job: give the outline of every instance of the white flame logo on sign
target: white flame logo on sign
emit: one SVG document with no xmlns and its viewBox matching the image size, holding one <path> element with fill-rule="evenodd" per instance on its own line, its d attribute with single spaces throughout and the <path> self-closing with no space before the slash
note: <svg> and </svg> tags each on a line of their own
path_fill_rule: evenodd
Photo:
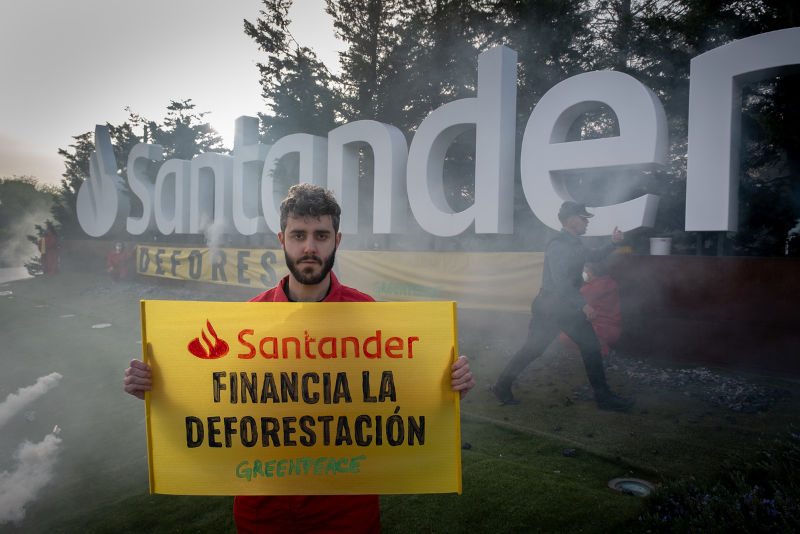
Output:
<svg viewBox="0 0 800 534">
<path fill-rule="evenodd" d="M 87 234 L 93 237 L 100 237 L 112 230 L 122 229 L 129 214 L 129 200 L 124 191 L 124 182 L 118 174 L 109 132 L 106 126 L 97 125 L 95 129 L 95 149 L 90 158 L 90 176 L 81 186 L 77 195 L 77 214 L 80 225 Z"/>
</svg>

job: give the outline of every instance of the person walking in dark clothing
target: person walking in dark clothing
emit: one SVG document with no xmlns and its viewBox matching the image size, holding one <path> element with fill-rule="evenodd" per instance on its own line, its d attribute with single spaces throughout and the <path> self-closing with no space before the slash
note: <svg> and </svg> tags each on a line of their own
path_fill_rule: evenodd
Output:
<svg viewBox="0 0 800 534">
<path fill-rule="evenodd" d="M 595 402 L 600 409 L 624 411 L 632 407 L 633 401 L 612 393 L 607 384 L 601 356 L 601 347 L 590 321 L 594 318 L 595 310 L 587 304 L 580 291 L 583 269 L 586 262 L 598 262 L 613 252 L 625 235 L 616 227 L 612 235 L 612 243 L 597 250 L 588 249 L 581 242 L 579 236 L 585 234 L 591 215 L 583 205 L 568 200 L 562 204 L 558 216 L 563 227 L 559 235 L 550 241 L 546 248 L 541 288 L 531 307 L 532 316 L 526 342 L 508 363 L 495 384 L 490 388 L 500 401 L 501 405 L 518 404 L 518 400 L 512 394 L 512 384 L 517 377 L 531 362 L 542 354 L 550 344 L 562 331 L 573 340 L 580 350 L 588 379 L 594 391 Z"/>
</svg>

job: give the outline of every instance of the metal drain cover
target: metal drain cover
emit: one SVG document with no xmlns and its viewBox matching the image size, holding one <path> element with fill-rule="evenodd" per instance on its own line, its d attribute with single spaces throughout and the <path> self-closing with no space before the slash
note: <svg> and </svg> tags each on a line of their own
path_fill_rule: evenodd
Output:
<svg viewBox="0 0 800 534">
<path fill-rule="evenodd" d="M 630 495 L 642 497 L 649 495 L 655 488 L 651 483 L 644 480 L 633 478 L 615 478 L 608 482 L 608 487 L 614 490 Z"/>
</svg>

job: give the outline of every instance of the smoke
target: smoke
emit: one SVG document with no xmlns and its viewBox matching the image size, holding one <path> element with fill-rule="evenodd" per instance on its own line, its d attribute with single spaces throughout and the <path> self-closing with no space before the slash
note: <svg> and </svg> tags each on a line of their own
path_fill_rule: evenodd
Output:
<svg viewBox="0 0 800 534">
<path fill-rule="evenodd" d="M 225 235 L 227 226 L 225 222 L 221 220 L 219 220 L 209 224 L 206 222 L 203 226 L 203 232 L 205 236 L 208 248 L 213 250 L 218 249 L 223 242 L 224 235 Z"/>
<path fill-rule="evenodd" d="M 796 219 L 796 225 L 788 231 L 787 237 L 795 236 L 800 235 L 800 219 Z"/>
<path fill-rule="evenodd" d="M 15 453 L 14 457 L 17 462 L 17 467 L 15 471 L 11 472 L 4 471 L 0 473 L 0 524 L 22 520 L 25 515 L 24 507 L 35 498 L 40 489 L 48 483 L 53 475 L 53 469 L 57 461 L 58 448 L 62 440 L 57 435 L 61 430 L 56 426 L 53 431 L 49 434 L 39 443 L 32 443 L 26 440 Z"/>
<path fill-rule="evenodd" d="M 209 250 L 209 259 L 212 264 L 217 260 L 217 252 L 224 243 L 225 236 L 228 231 L 228 226 L 222 219 L 209 224 L 208 218 L 202 221 L 201 228 L 206 240 L 207 246 Z"/>
<path fill-rule="evenodd" d="M 35 498 L 38 491 L 50 481 L 57 458 L 58 448 L 62 440 L 58 436 L 60 430 L 57 425 L 40 443 L 24 441 L 14 455 L 17 465 L 16 471 L 10 472 L 4 471 L 0 473 L 0 524 L 12 521 L 21 521 L 25 515 L 24 507 Z M 0 406 L 0 428 L 29 404 L 43 395 L 58 384 L 62 376 L 57 371 L 48 375 L 40 377 L 33 385 L 21 388 L 15 393 L 9 394 L 6 399 Z"/>
<path fill-rule="evenodd" d="M 43 210 L 36 212 L 28 213 L 21 219 L 9 221 L 8 226 L 3 232 L 7 239 L 0 244 L 0 266 L 21 266 L 32 257 L 39 255 L 39 251 L 36 245 L 29 241 L 27 235 L 35 235 L 35 228 L 36 224 L 43 225 L 45 221 L 50 215 L 49 210 Z"/>
<path fill-rule="evenodd" d="M 9 420 L 26 406 L 43 395 L 48 391 L 57 385 L 62 377 L 59 373 L 54 372 L 48 375 L 40 377 L 33 385 L 21 388 L 15 393 L 9 394 L 4 402 L 0 406 L 0 428 Z"/>
</svg>

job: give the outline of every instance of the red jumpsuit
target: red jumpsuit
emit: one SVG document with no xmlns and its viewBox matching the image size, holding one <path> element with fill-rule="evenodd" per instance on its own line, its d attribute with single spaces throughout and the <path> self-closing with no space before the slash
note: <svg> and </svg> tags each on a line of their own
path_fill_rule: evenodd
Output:
<svg viewBox="0 0 800 534">
<path fill-rule="evenodd" d="M 621 335 L 622 322 L 619 292 L 616 282 L 609 276 L 601 276 L 593 279 L 581 287 L 580 291 L 586 301 L 595 311 L 597 315 L 591 322 L 601 346 L 601 355 L 606 356 L 610 351 L 610 346 L 616 343 Z M 577 346 L 562 332 L 559 339 L 568 349 L 577 350 Z"/>
<path fill-rule="evenodd" d="M 123 249 L 122 251 L 118 252 L 115 250 L 110 252 L 107 259 L 107 270 L 111 275 L 114 280 L 126 279 L 128 276 L 128 263 L 132 256 L 131 252 Z"/>
<path fill-rule="evenodd" d="M 45 234 L 40 243 L 41 257 L 41 264 L 44 274 L 52 275 L 57 273 L 59 256 L 56 233 L 52 230 L 48 230 Z"/>
<path fill-rule="evenodd" d="M 238 533 L 245 534 L 256 533 L 260 534 L 275 533 L 312 533 L 375 534 L 380 532 L 380 520 L 378 495 L 314 495 L 312 496 L 236 496 L 234 502 L 234 518 Z M 333 272 L 330 272 L 331 286 L 328 294 L 321 302 L 373 302 L 373 298 L 352 288 L 340 284 Z M 288 274 L 277 286 L 253 298 L 249 302 L 289 302 L 284 289 L 288 281 Z"/>
</svg>

